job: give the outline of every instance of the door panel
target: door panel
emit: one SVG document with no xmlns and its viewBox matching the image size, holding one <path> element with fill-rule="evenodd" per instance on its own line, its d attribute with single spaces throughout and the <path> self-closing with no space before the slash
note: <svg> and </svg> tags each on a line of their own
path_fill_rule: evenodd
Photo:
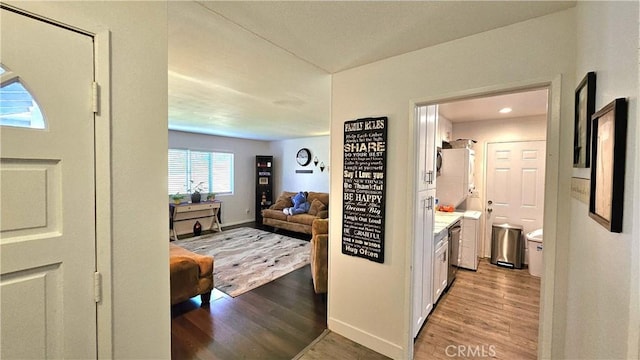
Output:
<svg viewBox="0 0 640 360">
<path fill-rule="evenodd" d="M 1 333 L 0 358 L 96 358 L 96 307 L 93 291 L 93 275 L 95 268 L 94 116 L 91 110 L 93 73 L 93 38 L 2 8 L 0 12 L 0 42 L 2 46 L 0 61 L 5 71 L 0 78 L 4 87 L 19 81 L 36 101 L 44 117 L 44 130 L 1 125 L 0 164 L 0 284 L 2 310 L 0 318 Z"/>
<path fill-rule="evenodd" d="M 527 141 L 525 142 L 495 143 L 489 143 L 487 147 L 487 177 L 486 182 L 487 216 L 485 232 L 485 256 L 490 256 L 492 225 L 506 223 L 514 224 L 523 226 L 523 234 L 543 227 L 544 197 L 544 178 L 546 141 Z"/>
</svg>

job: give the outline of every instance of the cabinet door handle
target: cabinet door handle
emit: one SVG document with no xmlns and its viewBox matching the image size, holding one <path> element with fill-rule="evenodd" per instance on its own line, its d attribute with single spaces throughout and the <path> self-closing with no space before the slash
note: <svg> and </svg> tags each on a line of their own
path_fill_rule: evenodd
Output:
<svg viewBox="0 0 640 360">
<path fill-rule="evenodd" d="M 428 210 L 432 210 L 433 208 L 433 203 L 434 199 L 433 196 L 429 196 L 425 201 L 425 206 Z"/>
</svg>

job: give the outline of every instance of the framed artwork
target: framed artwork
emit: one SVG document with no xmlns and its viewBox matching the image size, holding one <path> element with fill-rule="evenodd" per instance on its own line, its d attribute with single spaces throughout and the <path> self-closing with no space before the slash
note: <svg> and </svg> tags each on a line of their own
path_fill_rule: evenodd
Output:
<svg viewBox="0 0 640 360">
<path fill-rule="evenodd" d="M 575 114 L 574 137 L 574 155 L 573 166 L 577 168 L 590 168 L 590 150 L 591 128 L 591 119 L 595 109 L 596 76 L 595 72 L 588 72 L 578 86 L 575 92 Z"/>
<path fill-rule="evenodd" d="M 592 116 L 592 141 L 591 145 L 592 153 L 589 208 L 589 216 L 610 231 L 618 233 L 622 231 L 626 143 L 627 121 L 627 100 L 623 98 L 618 98 L 604 107 Z"/>
</svg>

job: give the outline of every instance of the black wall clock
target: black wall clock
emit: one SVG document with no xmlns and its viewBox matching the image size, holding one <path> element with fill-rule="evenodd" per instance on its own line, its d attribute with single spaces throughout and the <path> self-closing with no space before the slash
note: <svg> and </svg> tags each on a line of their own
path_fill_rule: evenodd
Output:
<svg viewBox="0 0 640 360">
<path fill-rule="evenodd" d="M 301 148 L 297 153 L 296 158 L 297 163 L 302 166 L 307 166 L 311 161 L 311 154 L 309 149 L 305 148 Z"/>
</svg>

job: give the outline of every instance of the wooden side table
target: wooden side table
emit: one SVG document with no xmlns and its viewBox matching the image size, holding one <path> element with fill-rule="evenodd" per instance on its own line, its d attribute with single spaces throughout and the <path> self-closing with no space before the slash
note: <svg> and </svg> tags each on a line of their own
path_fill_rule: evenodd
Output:
<svg viewBox="0 0 640 360">
<path fill-rule="evenodd" d="M 192 229 L 196 221 L 200 221 L 204 229 L 213 230 L 217 228 L 218 231 L 222 231 L 220 223 L 218 219 L 218 214 L 221 208 L 222 203 L 221 201 L 215 200 L 215 201 L 196 203 L 170 204 L 170 221 L 172 233 L 174 240 L 177 240 L 177 236 L 178 232 L 177 227 L 181 227 L 183 229 Z M 181 231 L 181 233 L 188 233 L 185 231 Z"/>
</svg>

